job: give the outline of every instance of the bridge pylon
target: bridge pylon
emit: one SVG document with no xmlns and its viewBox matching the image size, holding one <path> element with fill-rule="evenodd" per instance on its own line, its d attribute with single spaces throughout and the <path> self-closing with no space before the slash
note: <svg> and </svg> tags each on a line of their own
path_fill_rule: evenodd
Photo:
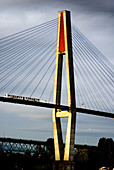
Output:
<svg viewBox="0 0 114 170">
<path fill-rule="evenodd" d="M 53 108 L 53 124 L 54 136 L 55 156 L 55 160 L 56 164 L 62 164 L 55 167 L 61 167 L 61 165 L 64 170 L 65 166 L 68 170 L 70 165 L 70 169 L 73 169 L 73 166 L 71 165 L 73 162 L 74 143 L 75 139 L 75 134 L 76 114 L 75 94 L 74 75 L 73 62 L 72 43 L 71 28 L 70 11 L 64 11 L 60 11 L 58 14 L 58 28 L 57 35 L 56 54 L 55 73 L 54 87 L 53 102 L 54 104 L 59 105 L 60 105 L 61 100 L 61 96 L 62 90 L 61 91 L 62 77 L 62 71 L 63 61 L 66 56 L 66 69 L 67 81 L 68 101 L 69 111 L 62 111 L 58 109 Z M 68 119 L 65 148 L 63 145 L 62 133 L 61 124 L 60 118 L 64 118 L 62 117 L 67 117 Z M 69 162 L 69 166 L 67 166 L 68 164 Z"/>
</svg>

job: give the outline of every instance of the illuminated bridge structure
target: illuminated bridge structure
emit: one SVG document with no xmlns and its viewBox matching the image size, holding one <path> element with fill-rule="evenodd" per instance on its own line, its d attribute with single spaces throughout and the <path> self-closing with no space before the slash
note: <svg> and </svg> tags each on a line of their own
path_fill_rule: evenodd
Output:
<svg viewBox="0 0 114 170">
<path fill-rule="evenodd" d="M 61 166 L 65 167 L 64 162 L 66 161 L 70 163 L 67 168 L 73 169 L 73 157 L 75 133 L 76 113 L 81 113 L 90 114 L 112 118 L 114 118 L 113 93 L 113 66 L 103 54 L 96 48 L 93 45 L 77 28 L 77 27 L 70 22 L 70 11 L 60 11 L 58 18 L 20 32 L 0 39 L 0 101 L 35 106 L 42 107 L 53 108 L 53 115 L 52 113 L 53 121 L 54 138 L 55 152 L 55 161 L 64 161 Z M 64 117 L 68 117 L 68 122 L 66 139 L 65 148 L 63 143 L 60 118 Z"/>
<path fill-rule="evenodd" d="M 12 98 L 8 97 L 10 98 L 2 97 L 0 97 L 0 101 L 10 103 L 22 104 L 25 105 L 36 106 L 48 108 L 52 108 L 59 109 L 65 111 L 63 110 L 69 111 L 70 108 L 68 106 L 62 105 L 57 105 L 52 103 L 37 101 L 39 102 L 35 101 L 34 102 L 34 97 L 32 101 L 32 97 L 31 100 L 24 100 L 18 99 L 18 95 L 17 98 L 13 97 L 15 98 L 11 97 Z M 83 113 L 91 115 L 101 116 L 110 118 L 114 118 L 114 114 L 113 113 L 100 111 L 89 109 L 79 108 L 77 107 L 75 108 L 77 113 Z M 38 98 L 37 100 L 39 100 Z"/>
</svg>

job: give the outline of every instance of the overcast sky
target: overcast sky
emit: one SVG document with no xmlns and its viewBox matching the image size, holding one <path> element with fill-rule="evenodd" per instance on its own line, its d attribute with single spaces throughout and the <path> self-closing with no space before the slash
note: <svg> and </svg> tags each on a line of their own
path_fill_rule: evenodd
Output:
<svg viewBox="0 0 114 170">
<path fill-rule="evenodd" d="M 72 21 L 81 32 L 90 40 L 111 63 L 114 63 L 114 4 L 114 0 L 0 0 L 0 38 L 28 28 L 50 20 L 58 17 L 58 11 L 65 10 L 70 10 L 71 12 Z M 48 137 L 52 137 L 53 133 L 51 114 L 51 111 L 45 109 L 42 111 L 42 116 L 38 114 L 40 109 L 32 107 L 21 106 L 17 106 L 10 104 L 6 104 L 0 103 L 0 136 L 16 137 L 23 138 L 29 138 L 41 140 L 44 140 Z M 114 138 L 114 131 L 113 133 L 114 125 L 114 120 L 103 118 L 98 118 L 91 116 L 86 116 L 82 115 L 78 117 L 77 129 L 80 135 L 77 138 L 77 143 L 82 143 L 86 142 L 89 144 L 96 144 L 98 140 L 99 136 L 105 136 Z M 95 134 L 91 137 L 91 133 Z M 49 116 L 46 115 L 49 114 Z"/>
</svg>

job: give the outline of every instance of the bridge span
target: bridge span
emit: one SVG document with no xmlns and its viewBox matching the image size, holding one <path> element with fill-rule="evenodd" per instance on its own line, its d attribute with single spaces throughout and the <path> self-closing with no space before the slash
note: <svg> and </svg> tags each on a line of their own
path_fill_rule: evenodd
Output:
<svg viewBox="0 0 114 170">
<path fill-rule="evenodd" d="M 51 144 L 47 141 L 49 140 L 45 141 L 32 140 L 22 139 L 6 138 L 2 138 L 1 136 L 0 141 L 0 151 L 16 152 L 25 153 L 23 152 L 27 151 L 31 153 L 46 153 L 47 149 L 47 146 L 48 148 Z M 98 146 L 86 145 L 75 144 L 74 147 L 74 151 L 77 148 L 83 149 L 86 148 L 95 148 Z M 39 150 L 37 149 L 39 146 Z M 53 145 L 54 147 L 54 142 Z"/>
<path fill-rule="evenodd" d="M 66 110 L 69 111 L 70 107 L 63 105 L 58 105 L 50 103 L 43 102 L 39 101 L 39 102 L 27 100 L 23 100 L 12 98 L 0 97 L 0 101 L 4 102 L 13 103 L 27 105 L 36 106 L 48 108 L 54 108 L 62 110 Z M 76 106 L 76 112 L 79 113 L 89 114 L 91 115 L 102 116 L 112 118 L 114 119 L 114 114 L 112 113 L 100 111 L 87 109 L 81 108 L 77 108 Z"/>
</svg>

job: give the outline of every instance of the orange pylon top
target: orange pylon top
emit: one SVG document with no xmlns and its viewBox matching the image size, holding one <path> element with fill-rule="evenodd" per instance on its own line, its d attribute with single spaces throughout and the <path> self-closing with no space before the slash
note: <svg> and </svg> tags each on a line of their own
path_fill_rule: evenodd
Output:
<svg viewBox="0 0 114 170">
<path fill-rule="evenodd" d="M 65 43 L 64 30 L 64 25 L 63 12 L 61 13 L 60 24 L 60 31 L 59 44 L 59 52 L 64 52 L 65 50 Z"/>
</svg>

